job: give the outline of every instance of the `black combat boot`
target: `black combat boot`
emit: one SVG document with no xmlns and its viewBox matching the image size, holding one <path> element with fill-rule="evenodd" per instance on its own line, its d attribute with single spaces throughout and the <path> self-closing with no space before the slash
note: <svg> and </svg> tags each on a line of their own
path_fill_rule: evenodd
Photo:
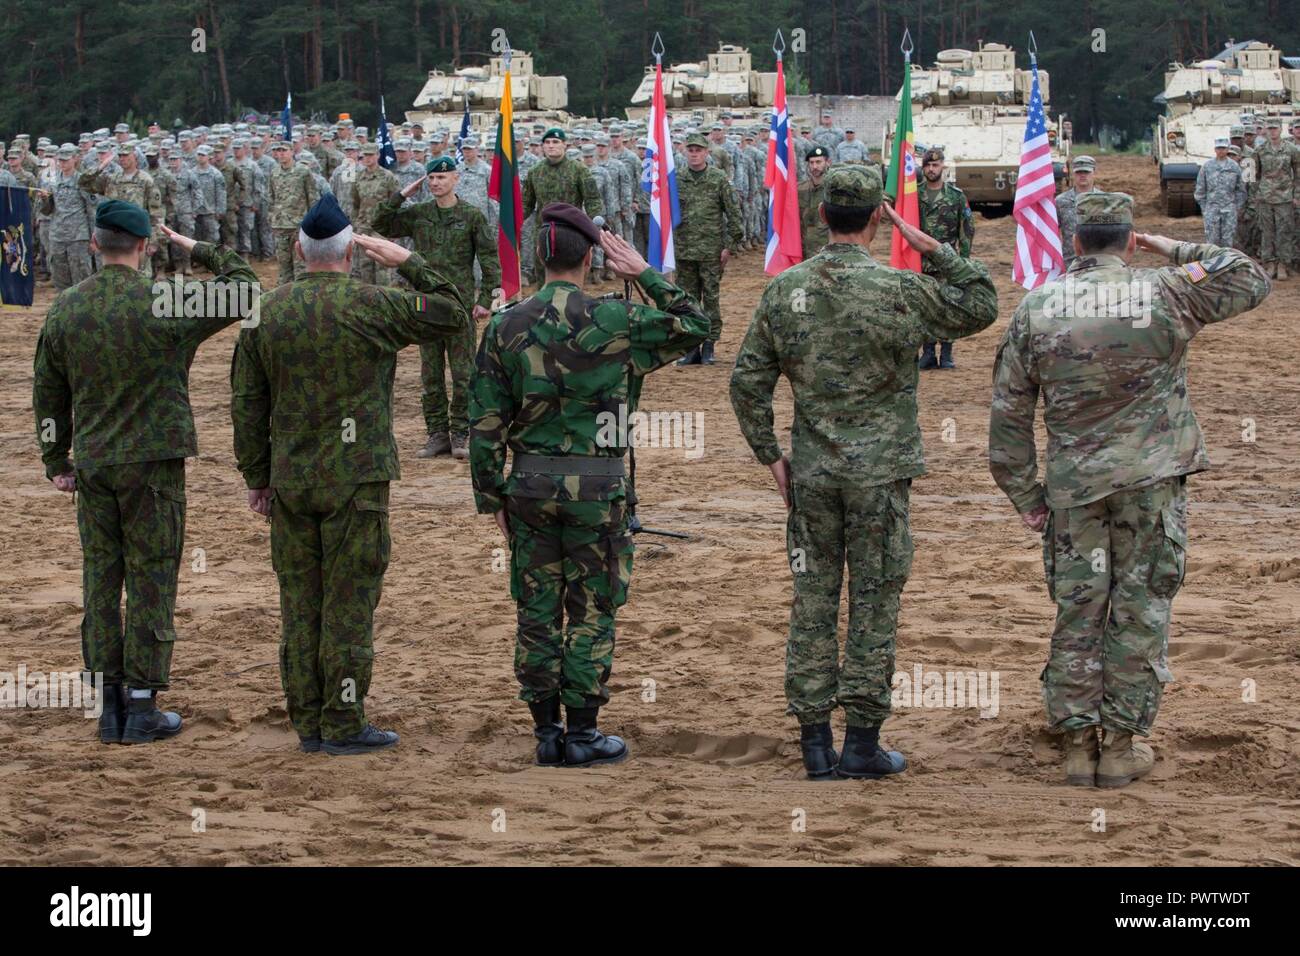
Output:
<svg viewBox="0 0 1300 956">
<path fill-rule="evenodd" d="M 558 695 L 541 702 L 529 704 L 529 708 L 535 723 L 535 735 L 538 741 L 535 763 L 540 766 L 561 766 L 565 763 L 564 744 L 564 728 L 561 721 L 560 700 Z"/>
<path fill-rule="evenodd" d="M 142 698 L 130 697 L 128 707 L 128 712 L 124 725 L 121 740 L 122 744 L 133 744 L 146 743 L 174 736 L 180 732 L 183 721 L 178 713 L 159 710 L 156 705 L 156 692 L 151 692 L 149 697 Z"/>
<path fill-rule="evenodd" d="M 346 755 L 363 754 L 389 748 L 397 744 L 400 736 L 393 731 L 382 731 L 368 723 L 363 730 L 353 736 L 339 740 L 322 740 L 321 749 L 329 755 Z"/>
<path fill-rule="evenodd" d="M 685 366 L 695 364 L 700 364 L 701 360 L 701 351 L 699 345 L 697 347 L 688 352 L 677 361 L 677 366 Z"/>
<path fill-rule="evenodd" d="M 322 741 L 319 735 L 307 737 L 300 737 L 300 750 L 305 753 L 317 753 L 321 751 Z"/>
<path fill-rule="evenodd" d="M 714 352 L 714 343 L 707 340 L 700 345 L 700 360 L 702 365 L 712 365 L 715 363 Z"/>
<path fill-rule="evenodd" d="M 119 684 L 105 684 L 102 688 L 100 699 L 102 709 L 98 724 L 101 743 L 108 744 L 122 744 L 122 736 L 127 717 L 127 700 L 124 688 Z"/>
<path fill-rule="evenodd" d="M 918 368 L 922 370 L 929 370 L 938 368 L 938 364 L 935 353 L 935 343 L 932 342 L 923 344 L 921 357 L 918 363 Z"/>
<path fill-rule="evenodd" d="M 941 342 L 940 346 L 939 369 L 955 369 L 955 364 L 952 357 L 952 342 Z"/>
<path fill-rule="evenodd" d="M 804 765 L 809 779 L 828 779 L 834 776 L 836 766 L 840 758 L 833 747 L 833 737 L 830 722 L 821 723 L 801 725 L 801 747 Z"/>
<path fill-rule="evenodd" d="M 564 736 L 564 764 L 568 767 L 618 763 L 626 758 L 628 749 L 623 739 L 617 736 L 605 736 L 596 728 L 598 707 L 577 708 L 567 707 L 567 731 Z"/>
<path fill-rule="evenodd" d="M 879 727 L 866 728 L 850 725 L 846 730 L 843 750 L 837 769 L 838 776 L 850 778 L 874 779 L 901 772 L 906 769 L 907 761 L 900 752 L 882 750 L 879 744 Z"/>
</svg>

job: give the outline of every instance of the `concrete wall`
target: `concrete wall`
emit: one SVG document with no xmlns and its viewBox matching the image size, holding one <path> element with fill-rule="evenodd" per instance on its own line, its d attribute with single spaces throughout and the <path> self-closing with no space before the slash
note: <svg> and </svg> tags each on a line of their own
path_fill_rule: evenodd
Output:
<svg viewBox="0 0 1300 956">
<path fill-rule="evenodd" d="M 788 107 L 792 116 L 816 126 L 822 109 L 830 109 L 833 113 L 835 125 L 844 128 L 853 128 L 859 140 L 873 150 L 879 150 L 887 122 L 897 115 L 897 103 L 893 96 L 841 96 L 820 94 L 805 96 L 790 96 L 788 102 Z"/>
</svg>

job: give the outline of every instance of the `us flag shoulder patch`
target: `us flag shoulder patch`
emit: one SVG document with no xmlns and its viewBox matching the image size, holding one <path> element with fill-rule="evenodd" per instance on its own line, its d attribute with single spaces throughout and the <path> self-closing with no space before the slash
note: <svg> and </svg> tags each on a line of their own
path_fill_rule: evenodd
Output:
<svg viewBox="0 0 1300 956">
<path fill-rule="evenodd" d="M 1192 283 L 1198 283 L 1206 278 L 1209 274 L 1204 266 L 1199 262 L 1192 262 L 1186 264 L 1182 267 L 1187 276 Z"/>
</svg>

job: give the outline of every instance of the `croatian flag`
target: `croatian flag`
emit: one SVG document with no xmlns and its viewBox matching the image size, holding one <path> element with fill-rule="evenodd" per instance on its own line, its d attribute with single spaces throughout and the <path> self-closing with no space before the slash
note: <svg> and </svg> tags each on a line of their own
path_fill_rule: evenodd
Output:
<svg viewBox="0 0 1300 956">
<path fill-rule="evenodd" d="M 1027 289 L 1033 289 L 1065 272 L 1055 200 L 1055 178 L 1045 116 L 1039 86 L 1036 58 L 1031 55 L 1032 87 L 1025 137 L 1022 146 L 1013 212 L 1017 227 L 1013 279 Z"/>
<path fill-rule="evenodd" d="M 661 272 L 675 271 L 675 256 L 673 230 L 681 221 L 675 173 L 675 160 L 663 93 L 661 61 L 657 59 L 655 84 L 647 134 L 647 143 L 642 172 L 641 189 L 650 194 L 648 256 L 650 266 Z"/>
<path fill-rule="evenodd" d="M 769 191 L 768 235 L 765 256 L 765 273 L 775 275 L 803 260 L 796 173 L 791 162 L 794 152 L 792 136 L 787 109 L 782 57 L 778 52 L 774 112 L 770 131 L 764 184 Z"/>
</svg>

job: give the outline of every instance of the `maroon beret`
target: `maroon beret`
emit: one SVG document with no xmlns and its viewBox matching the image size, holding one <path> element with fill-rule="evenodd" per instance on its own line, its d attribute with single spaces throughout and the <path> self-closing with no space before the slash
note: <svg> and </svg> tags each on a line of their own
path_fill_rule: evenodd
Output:
<svg viewBox="0 0 1300 956">
<path fill-rule="evenodd" d="M 541 224 L 554 223 L 576 230 L 593 245 L 599 244 L 601 230 L 583 210 L 567 203 L 550 203 L 541 211 Z"/>
</svg>

